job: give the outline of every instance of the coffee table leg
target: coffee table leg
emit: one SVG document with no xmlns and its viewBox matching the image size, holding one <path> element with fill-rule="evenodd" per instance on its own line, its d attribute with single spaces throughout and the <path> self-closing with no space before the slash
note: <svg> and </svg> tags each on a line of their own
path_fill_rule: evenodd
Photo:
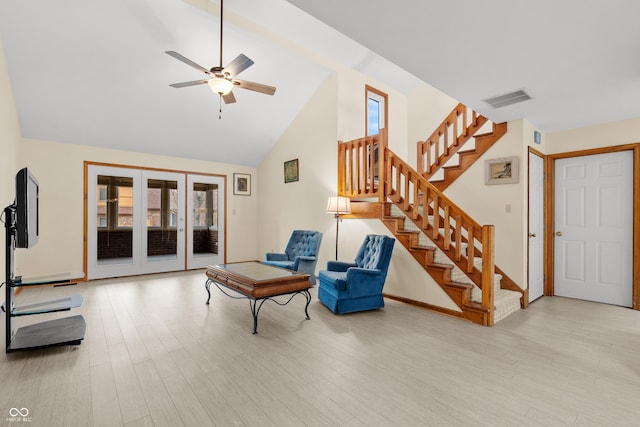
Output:
<svg viewBox="0 0 640 427">
<path fill-rule="evenodd" d="M 308 312 L 308 308 L 311 301 L 311 296 L 308 290 L 305 290 L 302 292 L 305 297 L 307 301 L 305 307 L 305 311 L 306 319 L 309 320 L 310 318 Z"/>
<path fill-rule="evenodd" d="M 208 306 L 210 302 L 211 293 L 210 292 L 211 280 L 208 279 L 205 284 L 205 288 L 208 294 L 208 297 L 206 303 Z"/>
<path fill-rule="evenodd" d="M 260 310 L 264 302 L 270 298 L 265 298 L 260 300 L 260 304 L 257 304 L 257 300 L 250 298 L 249 299 L 249 300 L 254 322 L 253 334 L 257 334 L 258 317 L 259 313 Z"/>
</svg>

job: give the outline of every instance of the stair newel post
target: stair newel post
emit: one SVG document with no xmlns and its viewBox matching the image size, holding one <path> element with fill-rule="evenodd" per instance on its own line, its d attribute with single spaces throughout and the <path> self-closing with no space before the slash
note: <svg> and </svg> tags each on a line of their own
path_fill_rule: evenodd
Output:
<svg viewBox="0 0 640 427">
<path fill-rule="evenodd" d="M 483 225 L 482 228 L 482 307 L 488 310 L 487 326 L 493 325 L 494 303 L 494 287 L 493 285 L 495 272 L 494 257 L 494 241 L 495 227 L 492 225 Z"/>
</svg>

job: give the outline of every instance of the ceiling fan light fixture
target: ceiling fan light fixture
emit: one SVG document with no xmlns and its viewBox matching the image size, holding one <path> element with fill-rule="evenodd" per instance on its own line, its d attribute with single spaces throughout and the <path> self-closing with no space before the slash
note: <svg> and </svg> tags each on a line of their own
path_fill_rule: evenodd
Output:
<svg viewBox="0 0 640 427">
<path fill-rule="evenodd" d="M 220 95 L 225 95 L 229 93 L 233 88 L 233 82 L 224 78 L 220 77 L 214 77 L 209 79 L 207 83 L 213 92 Z"/>
</svg>

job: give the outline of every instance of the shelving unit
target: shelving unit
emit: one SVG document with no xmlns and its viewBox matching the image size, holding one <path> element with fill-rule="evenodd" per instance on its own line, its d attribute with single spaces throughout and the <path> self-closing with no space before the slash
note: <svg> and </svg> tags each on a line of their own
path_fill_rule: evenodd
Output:
<svg viewBox="0 0 640 427">
<path fill-rule="evenodd" d="M 12 318 L 20 316 L 25 316 L 64 311 L 81 306 L 83 299 L 80 294 L 49 301 L 43 301 L 17 306 L 14 303 L 15 292 L 17 288 L 33 286 L 50 285 L 65 285 L 76 284 L 76 281 L 63 279 L 49 281 L 45 279 L 36 281 L 24 282 L 20 276 L 14 278 L 15 224 L 15 207 L 12 205 L 4 209 L 6 236 L 5 301 L 2 307 L 5 313 L 6 333 L 6 353 L 15 351 L 67 345 L 79 345 L 84 338 L 86 327 L 84 318 L 80 315 L 56 319 L 25 326 L 13 331 Z"/>
</svg>

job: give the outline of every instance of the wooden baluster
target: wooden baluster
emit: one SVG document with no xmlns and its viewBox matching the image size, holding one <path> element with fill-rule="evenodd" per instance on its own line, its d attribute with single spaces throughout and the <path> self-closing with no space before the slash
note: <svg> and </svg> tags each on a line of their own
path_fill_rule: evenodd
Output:
<svg viewBox="0 0 640 427">
<path fill-rule="evenodd" d="M 430 138 L 425 142 L 428 144 L 426 152 L 426 156 L 425 163 L 426 167 L 425 172 L 429 174 L 431 173 L 431 160 L 432 142 L 432 138 Z"/>
<path fill-rule="evenodd" d="M 459 145 L 458 126 L 459 115 L 457 111 L 456 110 L 455 118 L 453 126 L 453 134 L 454 140 L 453 145 L 457 147 Z"/>
<path fill-rule="evenodd" d="M 429 227 L 428 220 L 429 214 L 428 207 L 429 203 L 430 191 L 428 187 L 425 187 L 423 193 L 422 205 L 423 209 L 422 228 L 426 235 L 426 230 L 428 230 L 428 225 Z"/>
<path fill-rule="evenodd" d="M 483 308 L 488 309 L 489 313 L 488 325 L 491 326 L 493 323 L 493 308 L 494 304 L 493 285 L 495 269 L 494 260 L 494 235 L 495 231 L 493 225 L 484 225 L 482 228 L 482 297 L 482 304 Z"/>
<path fill-rule="evenodd" d="M 434 147 L 434 155 L 432 161 L 432 166 L 437 165 L 439 161 L 440 153 L 440 137 L 442 136 L 442 132 L 439 131 L 437 135 L 437 140 Z"/>
<path fill-rule="evenodd" d="M 410 199 L 409 178 L 410 178 L 407 172 L 403 171 L 404 173 L 404 177 L 403 198 L 403 209 L 406 213 L 409 209 L 410 205 Z"/>
<path fill-rule="evenodd" d="M 474 243 L 475 241 L 474 230 L 473 226 L 469 226 L 467 232 L 467 239 L 468 243 L 467 252 L 467 272 L 470 273 L 473 271 L 474 266 L 473 262 L 474 262 L 475 253 L 474 249 L 475 247 Z"/>
<path fill-rule="evenodd" d="M 463 109 L 463 120 L 464 136 L 467 136 L 468 132 L 467 116 L 467 110 L 466 105 Z"/>
<path fill-rule="evenodd" d="M 444 248 L 447 252 L 450 248 L 451 239 L 451 228 L 450 221 L 449 206 L 447 205 L 443 207 L 444 213 L 444 225 L 443 223 L 444 231 Z"/>
<path fill-rule="evenodd" d="M 345 161 L 343 145 L 341 141 L 338 141 L 338 147 L 337 145 L 338 153 L 337 152 L 338 160 L 338 178 L 337 176 L 338 184 L 338 195 L 343 195 L 345 192 L 345 174 L 344 176 L 345 168 Z"/>
<path fill-rule="evenodd" d="M 460 262 L 461 258 L 462 232 L 462 221 L 460 215 L 456 215 L 454 218 L 456 223 L 455 234 L 456 232 L 455 239 L 455 260 Z"/>
<path fill-rule="evenodd" d="M 443 151 L 443 155 L 448 156 L 449 152 L 449 139 L 450 127 L 450 123 L 447 121 L 444 126 L 444 130 Z M 439 166 L 441 164 L 440 159 L 438 158 L 437 162 Z"/>
<path fill-rule="evenodd" d="M 412 216 L 413 220 L 417 220 L 419 217 L 419 181 L 420 180 L 416 179 L 412 182 L 413 184 L 413 214 Z"/>
<path fill-rule="evenodd" d="M 433 214 L 432 212 L 433 223 L 432 238 L 433 240 L 437 240 L 439 233 L 440 214 L 439 213 L 439 197 L 436 195 L 434 195 L 433 200 Z"/>
</svg>

